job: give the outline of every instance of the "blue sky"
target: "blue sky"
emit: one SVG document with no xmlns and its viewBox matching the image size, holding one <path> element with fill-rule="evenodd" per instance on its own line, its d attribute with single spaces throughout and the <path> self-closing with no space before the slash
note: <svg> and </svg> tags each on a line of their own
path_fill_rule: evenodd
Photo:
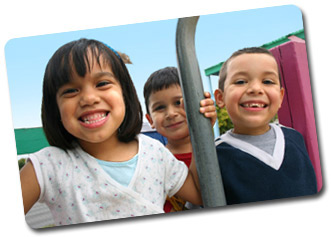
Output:
<svg viewBox="0 0 331 237">
<path fill-rule="evenodd" d="M 175 43 L 175 38 L 177 19 L 167 20 L 110 27 L 53 34 L 12 39 L 6 44 L 5 51 L 6 62 L 11 104 L 14 128 L 31 127 L 41 126 L 40 114 L 42 82 L 44 70 L 49 59 L 57 48 L 70 41 L 85 37 L 99 40 L 106 43 L 116 49 L 129 55 L 133 64 L 127 66 L 133 80 L 144 110 L 143 86 L 149 75 L 156 70 L 168 66 L 177 66 Z M 234 51 L 244 47 L 261 45 L 303 28 L 303 24 L 301 11 L 295 6 L 290 5 L 286 6 L 273 7 L 242 11 L 200 16 L 196 32 L 196 51 L 205 90 L 210 90 L 203 70 L 224 60 Z M 212 78 L 214 91 L 217 81 L 217 77 Z"/>
</svg>

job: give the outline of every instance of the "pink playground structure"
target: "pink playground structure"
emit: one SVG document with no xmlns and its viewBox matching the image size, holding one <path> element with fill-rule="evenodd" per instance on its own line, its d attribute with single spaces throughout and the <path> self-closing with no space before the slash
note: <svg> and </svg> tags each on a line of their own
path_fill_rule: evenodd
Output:
<svg viewBox="0 0 331 237">
<path fill-rule="evenodd" d="M 312 96 L 309 72 L 305 40 L 302 39 L 293 35 L 288 37 L 290 41 L 282 44 L 271 49 L 270 50 L 276 58 L 280 67 L 282 80 L 282 84 L 285 89 L 285 95 L 281 110 L 279 110 L 278 117 L 280 124 L 293 128 L 300 132 L 304 137 L 308 152 L 316 174 L 318 191 L 320 191 L 322 187 L 322 179 L 320 162 L 315 120 Z"/>
</svg>

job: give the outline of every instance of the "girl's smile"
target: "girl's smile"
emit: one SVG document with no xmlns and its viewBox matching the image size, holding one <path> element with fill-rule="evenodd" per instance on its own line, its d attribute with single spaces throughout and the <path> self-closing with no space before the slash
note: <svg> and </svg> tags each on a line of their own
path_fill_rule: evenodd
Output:
<svg viewBox="0 0 331 237">
<path fill-rule="evenodd" d="M 103 111 L 104 112 L 93 111 L 89 111 L 91 112 L 87 112 L 79 118 L 79 120 L 84 127 L 89 128 L 96 128 L 101 126 L 105 123 L 106 123 L 109 118 L 109 112 Z"/>
<path fill-rule="evenodd" d="M 101 143 L 109 141 L 118 141 L 117 135 L 118 129 L 124 120 L 125 114 L 125 105 L 120 84 L 113 74 L 111 69 L 103 64 L 99 65 L 94 63 L 91 68 L 83 78 L 74 73 L 71 81 L 60 88 L 57 93 L 57 102 L 61 117 L 62 124 L 68 132 L 77 138 L 82 147 L 87 143 Z"/>
</svg>

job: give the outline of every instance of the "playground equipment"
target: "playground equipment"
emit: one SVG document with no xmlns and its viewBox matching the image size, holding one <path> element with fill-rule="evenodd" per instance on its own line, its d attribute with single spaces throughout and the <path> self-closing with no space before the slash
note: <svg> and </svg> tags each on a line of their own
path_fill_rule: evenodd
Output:
<svg viewBox="0 0 331 237">
<path fill-rule="evenodd" d="M 305 40 L 295 36 L 290 36 L 288 42 L 275 47 L 270 50 L 276 58 L 281 72 L 282 84 L 285 89 L 285 94 L 282 106 L 278 113 L 279 122 L 284 125 L 295 129 L 303 135 L 309 156 L 313 165 L 316 174 L 318 191 L 320 191 L 322 187 L 322 177 L 319 152 L 314 111 L 311 88 Z"/>
<path fill-rule="evenodd" d="M 202 196 L 204 207 L 214 207 L 227 205 L 223 187 L 223 184 L 217 158 L 212 128 L 209 120 L 199 113 L 200 101 L 204 98 L 203 87 L 199 68 L 195 51 L 195 41 L 194 39 L 196 26 L 199 18 L 197 15 L 196 17 L 180 18 L 178 21 L 176 35 L 176 40 L 177 58 L 181 85 L 188 122 L 193 149 L 193 153 L 195 158 L 200 182 Z"/>
</svg>

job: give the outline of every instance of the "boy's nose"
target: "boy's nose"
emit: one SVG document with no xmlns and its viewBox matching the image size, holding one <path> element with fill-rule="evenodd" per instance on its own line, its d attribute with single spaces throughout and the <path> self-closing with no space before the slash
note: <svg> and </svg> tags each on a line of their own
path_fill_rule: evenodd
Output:
<svg viewBox="0 0 331 237">
<path fill-rule="evenodd" d="M 263 93 L 263 89 L 261 83 L 257 81 L 253 81 L 255 82 L 251 82 L 247 91 L 250 94 L 259 94 Z"/>
<path fill-rule="evenodd" d="M 174 117 L 178 114 L 177 111 L 177 109 L 172 106 L 169 106 L 167 110 L 167 112 L 166 117 L 170 119 Z"/>
</svg>

